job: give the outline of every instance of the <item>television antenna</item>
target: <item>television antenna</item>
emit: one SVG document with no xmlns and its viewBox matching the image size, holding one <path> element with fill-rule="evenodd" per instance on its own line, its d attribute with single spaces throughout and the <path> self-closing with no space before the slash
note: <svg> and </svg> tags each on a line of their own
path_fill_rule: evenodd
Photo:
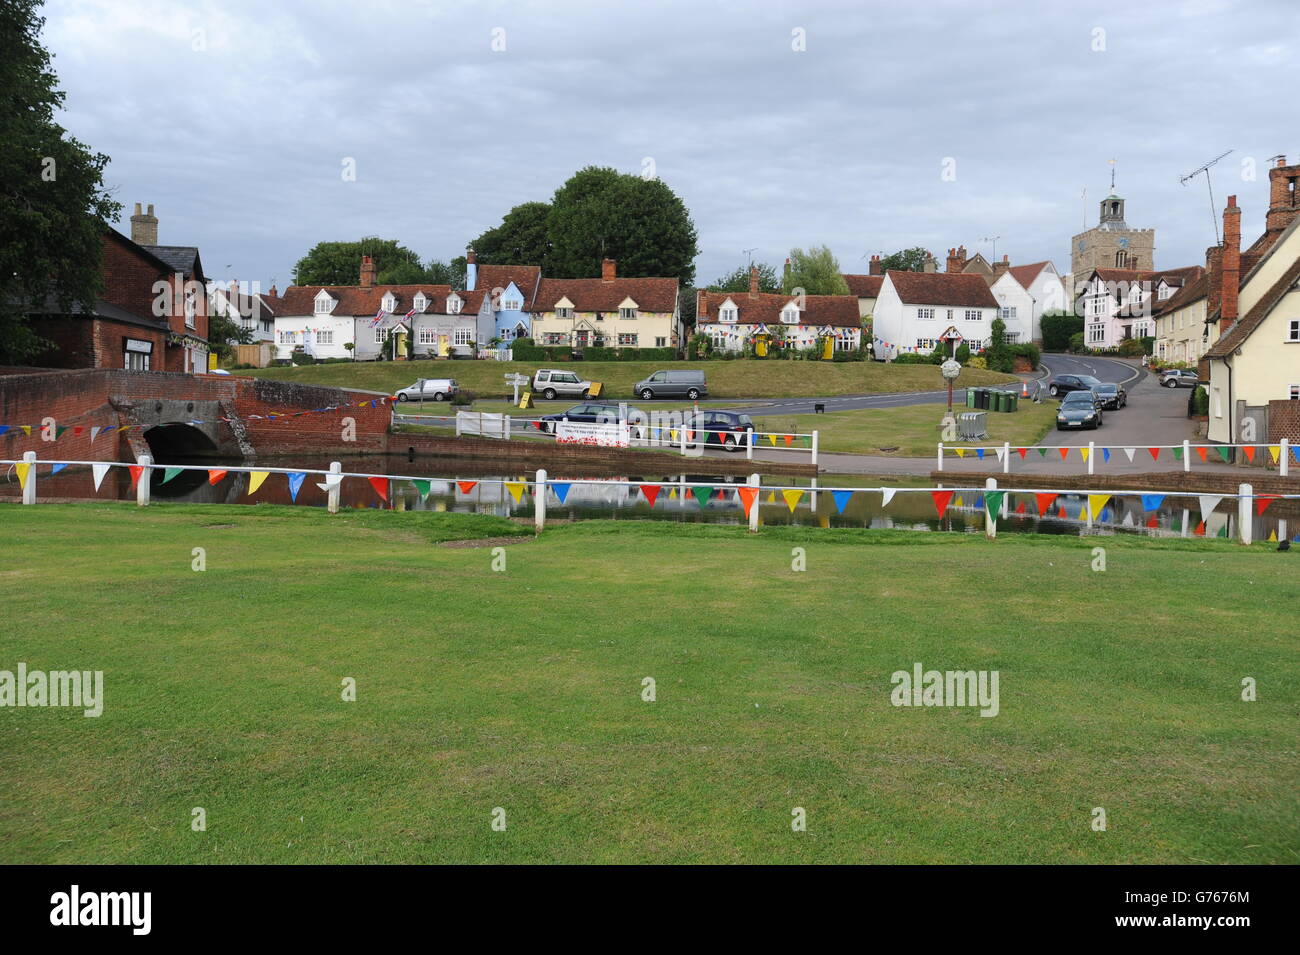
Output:
<svg viewBox="0 0 1300 955">
<path fill-rule="evenodd" d="M 1191 172 L 1179 178 L 1180 183 L 1184 186 L 1197 175 L 1204 174 L 1206 178 L 1210 204 L 1211 215 L 1215 236 L 1215 245 L 1220 244 L 1217 213 L 1213 197 L 1210 168 L 1234 151 L 1230 149 L 1202 165 Z"/>
<path fill-rule="evenodd" d="M 984 242 L 992 242 L 992 256 L 995 261 L 997 257 L 997 242 L 1001 237 L 999 234 L 998 236 L 984 237 L 979 241 Z"/>
<path fill-rule="evenodd" d="M 741 250 L 748 256 L 749 261 L 749 265 L 752 269 L 753 261 L 753 257 L 752 253 L 756 251 L 756 247 Z"/>
</svg>

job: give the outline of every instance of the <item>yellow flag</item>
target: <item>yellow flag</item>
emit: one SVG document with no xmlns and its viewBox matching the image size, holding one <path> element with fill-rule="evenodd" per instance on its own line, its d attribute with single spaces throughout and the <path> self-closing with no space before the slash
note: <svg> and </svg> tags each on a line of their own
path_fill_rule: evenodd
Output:
<svg viewBox="0 0 1300 955">
<path fill-rule="evenodd" d="M 249 477 L 249 489 L 248 493 L 250 496 L 257 491 L 270 473 L 266 471 L 251 471 Z"/>
<path fill-rule="evenodd" d="M 1091 513 L 1094 521 L 1100 511 L 1110 499 L 1110 495 L 1095 494 L 1088 496 L 1088 508 Z"/>
<path fill-rule="evenodd" d="M 768 437 L 770 442 L 772 446 L 777 446 L 777 436 L 774 434 L 769 434 Z"/>
<path fill-rule="evenodd" d="M 513 498 L 516 503 L 519 503 L 526 486 L 523 482 L 506 482 L 505 486 Z"/>
<path fill-rule="evenodd" d="M 28 425 L 19 426 L 26 436 L 30 437 L 32 430 L 32 426 Z"/>
<path fill-rule="evenodd" d="M 959 506 L 957 507 L 963 506 L 963 500 L 961 496 L 956 496 L 953 502 L 954 506 Z"/>
<path fill-rule="evenodd" d="M 1081 446 L 1079 450 L 1083 461 L 1087 462 L 1089 455 L 1089 447 Z"/>
<path fill-rule="evenodd" d="M 675 488 L 672 489 L 670 489 L 670 496 L 669 494 L 670 499 L 677 499 L 677 492 Z"/>
<path fill-rule="evenodd" d="M 770 491 L 767 501 L 769 503 L 775 503 L 775 495 L 774 491 Z"/>
<path fill-rule="evenodd" d="M 1276 542 L 1277 539 L 1276 534 L 1276 530 L 1271 531 L 1268 539 L 1269 542 Z"/>
<path fill-rule="evenodd" d="M 1274 464 L 1278 464 L 1281 449 L 1279 445 L 1270 445 L 1268 449 Z"/>
<path fill-rule="evenodd" d="M 677 431 L 671 428 L 669 432 L 671 440 L 676 441 L 677 439 Z"/>
<path fill-rule="evenodd" d="M 25 489 L 30 468 L 30 463 L 16 463 L 15 466 L 19 481 L 20 487 Z"/>
<path fill-rule="evenodd" d="M 953 449 L 959 458 L 964 458 L 965 453 L 965 449 L 959 448 Z"/>
<path fill-rule="evenodd" d="M 804 492 L 798 489 L 788 489 L 781 492 L 791 512 L 793 513 Z"/>
</svg>

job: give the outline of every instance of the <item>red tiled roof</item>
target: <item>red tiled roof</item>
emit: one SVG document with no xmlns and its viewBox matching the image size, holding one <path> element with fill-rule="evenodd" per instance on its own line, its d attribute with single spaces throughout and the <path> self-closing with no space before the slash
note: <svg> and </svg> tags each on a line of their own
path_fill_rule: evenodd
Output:
<svg viewBox="0 0 1300 955">
<path fill-rule="evenodd" d="M 891 270 L 886 274 L 904 304 L 925 305 L 998 308 L 998 303 L 983 276 L 977 273 L 939 273 L 911 272 Z"/>
<path fill-rule="evenodd" d="M 676 278 L 616 278 L 608 283 L 601 278 L 579 279 L 559 279 L 543 278 L 529 308 L 533 312 L 550 312 L 561 299 L 568 298 L 577 312 L 616 312 L 624 299 L 631 298 L 640 311 L 671 314 L 676 310 L 678 283 Z"/>
<path fill-rule="evenodd" d="M 848 286 L 850 293 L 859 298 L 877 298 L 884 279 L 884 275 L 860 274 L 844 274 L 843 277 Z"/>
<path fill-rule="evenodd" d="M 1153 311 L 1153 315 L 1161 315 L 1179 309 L 1207 296 L 1209 281 L 1208 273 L 1204 273 L 1192 281 L 1186 283 L 1171 297 L 1163 302 L 1159 302 Z"/>
<path fill-rule="evenodd" d="M 1024 265 L 1013 266 L 1008 270 L 1016 281 L 1024 288 L 1028 289 L 1042 271 L 1051 264 L 1048 260 Z"/>
<path fill-rule="evenodd" d="M 718 310 L 729 298 L 738 310 L 737 324 L 756 325 L 760 324 L 781 325 L 780 312 L 786 305 L 797 299 L 793 296 L 773 293 L 729 293 L 700 290 L 697 294 L 697 324 L 718 324 Z M 801 311 L 799 324 L 860 328 L 861 323 L 856 295 L 809 295 L 804 297 L 805 308 Z"/>
<path fill-rule="evenodd" d="M 528 310 L 537 291 L 541 273 L 540 267 L 533 265 L 504 265 L 482 264 L 477 266 L 475 285 L 477 289 L 489 292 L 498 288 L 505 290 L 512 281 L 524 295 L 524 311 Z"/>
<path fill-rule="evenodd" d="M 412 308 L 415 295 L 421 291 L 429 301 L 425 313 L 445 313 L 445 302 L 452 289 L 446 285 L 376 285 L 371 287 L 353 286 L 291 286 L 286 288 L 276 304 L 276 311 L 279 316 L 309 316 L 315 313 L 314 299 L 322 289 L 338 301 L 331 314 L 338 316 L 358 316 L 371 317 L 376 314 L 386 293 L 391 291 L 396 299 L 392 314 L 403 314 Z M 462 299 L 472 293 L 460 292 Z"/>
<path fill-rule="evenodd" d="M 1280 300 L 1300 281 L 1300 258 L 1297 258 L 1248 313 L 1228 328 L 1226 332 L 1205 354 L 1206 358 L 1223 358 L 1233 353 L 1267 317 Z"/>
</svg>

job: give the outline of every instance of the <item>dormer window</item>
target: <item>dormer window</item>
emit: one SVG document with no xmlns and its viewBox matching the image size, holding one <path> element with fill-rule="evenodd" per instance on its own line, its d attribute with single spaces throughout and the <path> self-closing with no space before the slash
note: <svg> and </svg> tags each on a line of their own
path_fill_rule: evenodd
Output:
<svg viewBox="0 0 1300 955">
<path fill-rule="evenodd" d="M 738 310 L 734 305 L 729 307 L 725 306 L 720 309 L 719 314 L 719 321 L 725 323 L 735 323 L 738 319 Z"/>
<path fill-rule="evenodd" d="M 315 298 L 314 302 L 316 314 L 327 314 L 331 313 L 337 303 L 335 299 L 322 290 Z"/>
<path fill-rule="evenodd" d="M 1158 299 L 1163 300 L 1168 299 L 1173 293 L 1172 287 L 1162 284 L 1160 287 L 1158 294 Z"/>
<path fill-rule="evenodd" d="M 799 323 L 799 309 L 793 304 L 789 304 L 781 310 L 781 323 L 788 324 L 794 325 Z"/>
<path fill-rule="evenodd" d="M 625 320 L 636 318 L 637 309 L 634 307 L 620 307 L 619 312 L 619 318 Z"/>
<path fill-rule="evenodd" d="M 390 291 L 383 296 L 381 304 L 384 311 L 392 313 L 396 308 L 396 298 Z"/>
<path fill-rule="evenodd" d="M 560 319 L 573 319 L 573 310 L 571 307 L 557 306 L 555 310 L 556 317 Z"/>
<path fill-rule="evenodd" d="M 417 312 L 423 313 L 426 309 L 427 305 L 427 300 L 423 292 L 418 292 L 413 299 L 413 306 Z"/>
<path fill-rule="evenodd" d="M 462 300 L 456 295 L 448 296 L 447 303 L 447 314 L 459 314 L 462 306 Z"/>
</svg>

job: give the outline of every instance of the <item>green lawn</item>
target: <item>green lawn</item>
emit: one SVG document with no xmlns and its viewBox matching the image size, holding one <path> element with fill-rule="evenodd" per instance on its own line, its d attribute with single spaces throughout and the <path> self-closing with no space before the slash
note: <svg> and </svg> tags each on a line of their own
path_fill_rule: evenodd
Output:
<svg viewBox="0 0 1300 955">
<path fill-rule="evenodd" d="M 893 862 L 1292 863 L 1300 846 L 1300 637 L 1295 626 L 1297 555 L 1218 542 L 951 535 L 768 527 L 753 537 L 734 527 L 619 521 L 568 524 L 506 548 L 506 571 L 493 572 L 491 549 L 435 546 L 441 538 L 518 533 L 509 521 L 458 515 L 252 507 L 0 504 L 0 599 L 5 607 L 3 668 L 104 670 L 104 715 L 52 709 L 0 710 L 0 861 L 9 863 L 202 862 Z M 1001 713 L 986 720 L 970 709 L 892 707 L 890 675 L 920 662 L 927 668 L 998 670 Z M 1258 680 L 1259 702 L 1240 701 L 1242 678 Z M 791 572 L 791 547 L 806 548 L 807 572 Z M 1107 547 L 1108 571 L 1090 570 L 1095 544 Z M 191 832 L 191 808 L 207 810 L 207 832 Z M 1094 806 L 1107 810 L 1108 832 L 1090 830 Z M 807 810 L 807 832 L 791 832 L 792 808 Z M 357 702 L 340 701 L 340 682 L 356 679 Z M 191 570 L 193 547 L 206 548 L 206 572 Z M 657 681 L 656 702 L 641 700 L 643 678 Z M 490 828 L 494 807 L 506 810 L 506 831 Z"/>
<path fill-rule="evenodd" d="M 815 429 L 819 431 L 819 451 L 923 457 L 935 455 L 947 407 L 937 404 L 928 404 L 891 408 L 833 412 L 817 415 L 797 415 L 753 416 L 759 431 L 808 433 Z M 989 446 L 1009 441 L 1013 448 L 1034 445 L 1054 426 L 1058 403 L 1046 401 L 1040 404 L 1022 402 L 1015 413 L 989 412 L 987 418 L 989 438 L 978 442 L 946 442 L 951 443 Z M 954 415 L 968 410 L 954 407 Z"/>
<path fill-rule="evenodd" d="M 937 365 L 900 365 L 870 362 L 843 363 L 776 360 L 720 360 L 703 362 L 575 362 L 567 366 L 588 380 L 604 382 L 606 397 L 631 398 L 633 384 L 664 368 L 705 370 L 712 398 L 765 397 L 810 397 L 849 394 L 938 390 L 944 386 Z M 462 388 L 481 396 L 497 397 L 513 393 L 502 377 L 510 372 L 530 375 L 546 362 L 446 361 L 336 363 L 234 371 L 239 375 L 251 375 L 309 383 L 390 392 L 411 384 L 419 377 L 455 377 Z M 967 367 L 962 373 L 962 385 L 979 386 L 1014 380 L 1012 376 Z"/>
</svg>

